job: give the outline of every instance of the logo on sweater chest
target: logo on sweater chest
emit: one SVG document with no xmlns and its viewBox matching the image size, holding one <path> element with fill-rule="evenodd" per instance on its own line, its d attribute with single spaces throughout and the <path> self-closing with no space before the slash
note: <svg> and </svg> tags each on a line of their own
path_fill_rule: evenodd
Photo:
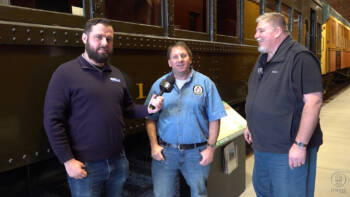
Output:
<svg viewBox="0 0 350 197">
<path fill-rule="evenodd" d="M 111 77 L 110 78 L 111 82 L 118 83 L 120 83 L 120 79 L 119 78 Z"/>
</svg>

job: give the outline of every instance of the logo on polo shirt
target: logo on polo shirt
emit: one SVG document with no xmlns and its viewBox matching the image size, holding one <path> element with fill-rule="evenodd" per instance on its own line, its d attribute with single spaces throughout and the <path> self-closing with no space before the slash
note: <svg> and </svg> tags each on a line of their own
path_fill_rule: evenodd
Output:
<svg viewBox="0 0 350 197">
<path fill-rule="evenodd" d="M 120 82 L 120 79 L 114 77 L 110 77 L 110 80 L 113 82 Z"/>
<path fill-rule="evenodd" d="M 196 95 L 201 95 L 203 93 L 203 89 L 202 86 L 198 85 L 195 85 L 193 89 L 193 93 Z"/>
</svg>

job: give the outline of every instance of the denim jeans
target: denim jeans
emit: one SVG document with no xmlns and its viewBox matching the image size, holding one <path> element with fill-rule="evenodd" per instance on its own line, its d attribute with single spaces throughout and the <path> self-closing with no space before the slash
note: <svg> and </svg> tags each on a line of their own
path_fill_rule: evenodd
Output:
<svg viewBox="0 0 350 197">
<path fill-rule="evenodd" d="M 162 161 L 158 161 L 153 159 L 152 164 L 152 177 L 153 181 L 154 197 L 174 197 L 175 187 L 175 182 L 178 172 L 181 172 L 190 188 L 191 192 L 191 197 L 206 197 L 207 195 L 206 182 L 208 178 L 209 173 L 210 165 L 205 166 L 201 166 L 199 163 L 202 158 L 200 152 L 206 148 L 206 146 L 200 147 L 188 150 L 180 150 L 176 148 L 163 148 L 163 154 L 166 160 Z"/>
<path fill-rule="evenodd" d="M 127 159 L 124 153 L 122 155 L 99 161 L 89 162 L 85 162 L 85 167 L 87 171 L 87 177 L 80 179 L 75 179 L 68 176 L 68 181 L 71 191 L 72 197 L 103 197 L 101 196 L 110 197 L 121 197 L 123 186 L 126 180 L 128 172 L 129 164 Z"/>
<path fill-rule="evenodd" d="M 270 153 L 254 151 L 254 160 L 255 158 L 253 173 L 253 184 L 257 197 L 313 197 L 314 195 L 315 182 L 316 170 L 316 163 L 317 157 L 318 147 L 313 147 L 315 148 L 308 149 L 305 164 L 299 167 L 292 169 L 290 169 L 288 162 L 288 154 L 282 154 Z"/>
</svg>

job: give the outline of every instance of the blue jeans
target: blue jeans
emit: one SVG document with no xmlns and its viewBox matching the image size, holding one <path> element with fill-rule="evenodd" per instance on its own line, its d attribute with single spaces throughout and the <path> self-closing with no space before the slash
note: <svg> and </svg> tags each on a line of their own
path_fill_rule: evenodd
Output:
<svg viewBox="0 0 350 197">
<path fill-rule="evenodd" d="M 202 158 L 200 152 L 206 148 L 206 146 L 200 147 L 188 150 L 180 150 L 176 148 L 171 148 L 171 147 L 163 149 L 164 161 L 158 161 L 153 159 L 152 164 L 152 177 L 153 181 L 154 197 L 170 197 L 174 196 L 175 184 L 176 177 L 179 171 L 181 172 L 190 188 L 191 192 L 191 197 L 206 197 L 207 195 L 206 182 L 208 178 L 209 173 L 210 165 L 205 166 L 201 166 L 199 163 Z"/>
<path fill-rule="evenodd" d="M 99 161 L 89 162 L 85 162 L 85 167 L 87 171 L 87 177 L 80 179 L 75 179 L 68 176 L 68 181 L 71 191 L 72 197 L 103 197 L 101 196 L 110 197 L 121 197 L 123 186 L 126 180 L 128 172 L 129 164 L 127 159 L 124 153 L 122 155 Z"/>
<path fill-rule="evenodd" d="M 316 163 L 317 157 L 318 147 L 313 147 L 315 148 L 308 149 L 305 164 L 292 170 L 289 166 L 288 161 L 288 154 L 282 154 L 270 153 L 254 151 L 254 160 L 255 158 L 253 173 L 253 184 L 257 197 L 313 197 L 314 193 L 316 170 Z"/>
</svg>

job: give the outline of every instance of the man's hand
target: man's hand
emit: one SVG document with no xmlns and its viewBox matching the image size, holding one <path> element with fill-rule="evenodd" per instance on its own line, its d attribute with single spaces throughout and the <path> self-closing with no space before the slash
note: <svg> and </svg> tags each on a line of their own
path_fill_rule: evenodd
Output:
<svg viewBox="0 0 350 197">
<path fill-rule="evenodd" d="M 87 171 L 84 169 L 85 165 L 81 162 L 75 159 L 71 159 L 65 162 L 64 163 L 65 168 L 68 175 L 73 178 L 77 179 L 81 179 L 86 177 L 87 175 Z"/>
<path fill-rule="evenodd" d="M 305 164 L 306 154 L 306 147 L 300 147 L 294 144 L 293 144 L 289 151 L 289 165 L 291 169 L 298 167 Z"/>
<path fill-rule="evenodd" d="M 164 99 L 164 97 L 162 96 L 158 96 L 155 94 L 153 94 L 148 106 L 148 113 L 150 114 L 158 112 L 162 107 Z M 154 107 L 151 107 L 152 106 Z"/>
<path fill-rule="evenodd" d="M 213 147 L 207 146 L 207 148 L 203 150 L 200 154 L 202 155 L 202 160 L 200 161 L 200 165 L 204 166 L 208 165 L 213 161 L 215 149 Z"/>
<path fill-rule="evenodd" d="M 152 158 L 159 161 L 164 160 L 165 160 L 164 155 L 163 157 L 162 150 L 165 149 L 161 146 L 157 144 L 153 145 L 151 148 L 151 152 Z"/>
<path fill-rule="evenodd" d="M 244 137 L 247 143 L 250 144 L 253 142 L 251 134 L 248 128 L 248 126 L 247 126 L 244 131 Z"/>
</svg>

